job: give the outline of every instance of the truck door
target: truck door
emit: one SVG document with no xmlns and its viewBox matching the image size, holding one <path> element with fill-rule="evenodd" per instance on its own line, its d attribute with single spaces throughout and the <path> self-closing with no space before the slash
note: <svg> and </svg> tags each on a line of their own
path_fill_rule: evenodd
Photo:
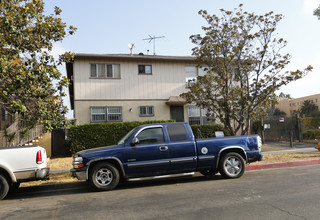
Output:
<svg viewBox="0 0 320 220">
<path fill-rule="evenodd" d="M 172 124 L 167 126 L 167 130 L 169 138 L 170 139 L 168 145 L 170 157 L 170 168 L 172 173 L 177 172 L 185 171 L 186 172 L 193 171 L 196 167 L 197 162 L 195 141 L 188 137 L 186 128 L 184 124 Z"/>
<path fill-rule="evenodd" d="M 138 177 L 164 174 L 169 172 L 169 163 L 170 165 L 169 156 L 169 152 L 168 147 L 165 141 L 163 130 L 163 126 L 148 126 L 137 132 L 135 136 L 137 143 L 133 146 L 128 149 L 127 154 L 127 175 L 130 177 Z"/>
</svg>

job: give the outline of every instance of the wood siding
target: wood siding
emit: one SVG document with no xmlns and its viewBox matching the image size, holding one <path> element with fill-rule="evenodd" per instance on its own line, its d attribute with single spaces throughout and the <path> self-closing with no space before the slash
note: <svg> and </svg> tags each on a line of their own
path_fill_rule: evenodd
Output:
<svg viewBox="0 0 320 220">
<path fill-rule="evenodd" d="M 74 74 L 73 78 L 74 82 L 74 95 L 75 101 L 80 100 L 131 100 L 135 99 L 152 100 L 167 99 L 171 96 L 177 96 L 186 91 L 187 91 L 185 83 L 185 66 L 190 65 L 190 63 L 175 62 L 147 61 L 143 62 L 131 61 L 121 61 L 106 59 L 95 60 L 91 59 L 79 58 L 74 64 Z M 106 79 L 90 78 L 90 64 L 92 63 L 120 64 L 121 79 Z M 148 75 L 138 74 L 138 64 L 147 65 L 152 65 L 152 75 Z"/>
</svg>

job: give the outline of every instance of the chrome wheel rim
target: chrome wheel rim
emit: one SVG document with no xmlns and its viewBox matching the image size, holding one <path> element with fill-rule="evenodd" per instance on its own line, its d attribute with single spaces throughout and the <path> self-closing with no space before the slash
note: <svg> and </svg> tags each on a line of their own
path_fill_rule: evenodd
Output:
<svg viewBox="0 0 320 220">
<path fill-rule="evenodd" d="M 236 176 L 241 173 L 242 169 L 242 164 L 238 158 L 236 157 L 231 157 L 227 158 L 227 159 L 225 163 L 225 166 L 224 166 L 227 173 L 231 176 Z"/>
<path fill-rule="evenodd" d="M 97 171 L 96 176 L 95 178 L 97 183 L 102 186 L 106 186 L 110 184 L 112 182 L 113 178 L 113 174 L 109 169 L 105 168 L 102 168 Z"/>
</svg>

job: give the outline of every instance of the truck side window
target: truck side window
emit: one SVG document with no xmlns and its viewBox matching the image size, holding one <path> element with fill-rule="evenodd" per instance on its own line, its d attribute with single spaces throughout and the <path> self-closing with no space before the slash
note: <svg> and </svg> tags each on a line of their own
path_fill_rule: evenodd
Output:
<svg viewBox="0 0 320 220">
<path fill-rule="evenodd" d="M 167 129 L 169 136 L 171 142 L 184 141 L 185 141 L 189 138 L 187 138 L 187 133 L 185 128 L 183 124 L 172 124 L 167 126 Z"/>
<path fill-rule="evenodd" d="M 148 144 L 159 143 L 163 143 L 164 141 L 163 131 L 161 127 L 156 127 L 158 128 L 149 128 L 142 131 L 137 137 L 139 141 L 138 145 L 139 144 Z"/>
</svg>

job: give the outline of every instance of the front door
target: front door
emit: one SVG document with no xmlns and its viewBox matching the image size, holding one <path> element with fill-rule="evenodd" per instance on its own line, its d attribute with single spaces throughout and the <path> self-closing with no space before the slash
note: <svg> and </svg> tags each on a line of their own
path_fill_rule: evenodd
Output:
<svg viewBox="0 0 320 220">
<path fill-rule="evenodd" d="M 171 119 L 176 120 L 176 122 L 184 122 L 184 107 L 182 106 L 170 106 L 170 111 Z"/>
</svg>

